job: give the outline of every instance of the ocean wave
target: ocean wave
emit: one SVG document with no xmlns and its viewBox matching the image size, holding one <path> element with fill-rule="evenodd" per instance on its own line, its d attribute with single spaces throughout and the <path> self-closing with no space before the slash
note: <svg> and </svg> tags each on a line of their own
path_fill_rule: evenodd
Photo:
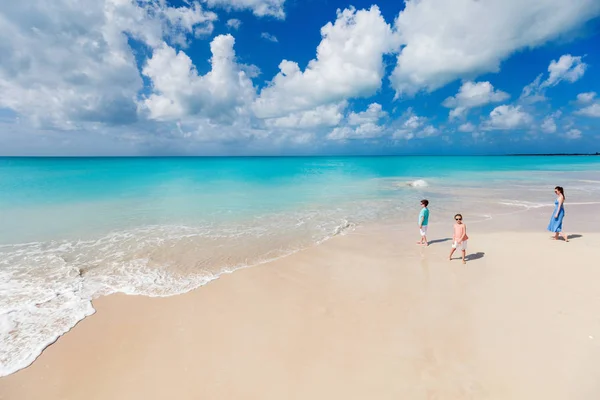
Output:
<svg viewBox="0 0 600 400">
<path fill-rule="evenodd" d="M 414 187 L 428 187 L 429 185 L 427 181 L 420 179 L 412 181 L 411 181 L 407 183 L 407 186 Z"/>
<path fill-rule="evenodd" d="M 589 183 L 600 184 L 600 181 L 598 180 L 581 179 L 577 180 L 580 182 Z"/>
<path fill-rule="evenodd" d="M 515 207 L 519 207 L 527 209 L 550 208 L 554 207 L 555 205 L 551 203 L 536 203 L 524 201 L 514 200 L 512 201 L 506 201 L 498 202 L 498 204 Z M 565 207 L 573 206 L 592 205 L 600 205 L 600 202 L 569 202 L 565 203 Z"/>
<path fill-rule="evenodd" d="M 37 242 L 22 244 L 0 246 L 0 289 L 4 295 L 0 298 L 0 376 L 6 376 L 30 365 L 45 348 L 71 329 L 80 321 L 95 312 L 91 301 L 101 296 L 117 293 L 163 297 L 185 293 L 202 286 L 225 274 L 287 256 L 309 246 L 321 243 L 337 235 L 343 235 L 354 228 L 355 224 L 347 220 L 321 219 L 319 214 L 290 217 L 283 221 L 279 217 L 242 226 L 200 227 L 178 226 L 154 226 L 112 233 L 95 240 Z"/>
<path fill-rule="evenodd" d="M 551 207 L 555 206 L 553 204 L 543 203 L 535 203 L 526 201 L 516 200 L 510 200 L 506 201 L 502 201 L 497 203 L 503 205 L 507 206 L 524 208 L 524 209 L 530 210 L 528 209 L 534 209 L 546 207 Z"/>
</svg>

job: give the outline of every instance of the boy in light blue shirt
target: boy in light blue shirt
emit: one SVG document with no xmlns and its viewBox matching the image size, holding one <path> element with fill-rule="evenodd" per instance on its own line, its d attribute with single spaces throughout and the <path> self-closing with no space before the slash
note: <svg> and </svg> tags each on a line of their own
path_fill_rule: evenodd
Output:
<svg viewBox="0 0 600 400">
<path fill-rule="evenodd" d="M 429 215 L 429 211 L 428 207 L 429 201 L 424 198 L 421 202 L 421 210 L 419 214 L 419 227 L 421 239 L 417 244 L 428 246 L 427 236 L 427 232 Z"/>
</svg>

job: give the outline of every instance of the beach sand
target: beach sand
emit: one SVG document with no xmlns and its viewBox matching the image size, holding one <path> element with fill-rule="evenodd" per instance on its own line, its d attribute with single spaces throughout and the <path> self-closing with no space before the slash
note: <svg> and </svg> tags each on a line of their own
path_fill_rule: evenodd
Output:
<svg viewBox="0 0 600 400">
<path fill-rule="evenodd" d="M 430 227 L 430 248 L 415 246 L 417 230 L 412 226 L 369 226 L 274 262 L 238 271 L 187 294 L 168 298 L 154 298 L 114 295 L 93 301 L 97 313 L 83 321 L 46 350 L 30 367 L 0 380 L 0 400 L 141 399 L 264 399 L 539 399 L 600 400 L 600 233 L 593 232 L 594 220 L 589 229 L 577 231 L 570 243 L 551 241 L 545 231 L 510 232 L 510 228 L 530 228 L 536 224 L 507 223 L 497 231 L 492 224 L 469 224 L 469 260 L 465 266 L 459 260 L 449 261 L 451 222 Z M 590 210 L 573 210 L 570 221 L 585 221 Z M 538 212 L 545 217 L 549 210 Z"/>
</svg>

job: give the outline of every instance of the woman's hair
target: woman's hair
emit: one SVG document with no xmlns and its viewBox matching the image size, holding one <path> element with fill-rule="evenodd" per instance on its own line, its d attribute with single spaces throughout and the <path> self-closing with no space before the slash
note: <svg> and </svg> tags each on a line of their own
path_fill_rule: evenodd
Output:
<svg viewBox="0 0 600 400">
<path fill-rule="evenodd" d="M 559 186 L 557 186 L 556 185 L 555 190 L 558 190 L 563 197 L 564 198 L 566 199 L 566 196 L 565 196 L 563 187 Z"/>
<path fill-rule="evenodd" d="M 454 217 L 456 220 L 456 217 L 460 217 L 463 218 L 462 214 L 458 213 L 460 214 L 456 214 Z"/>
</svg>

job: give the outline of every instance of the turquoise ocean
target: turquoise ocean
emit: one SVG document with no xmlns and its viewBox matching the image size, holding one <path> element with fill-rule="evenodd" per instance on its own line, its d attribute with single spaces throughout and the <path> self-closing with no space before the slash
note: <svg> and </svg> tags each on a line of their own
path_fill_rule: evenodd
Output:
<svg viewBox="0 0 600 400">
<path fill-rule="evenodd" d="M 111 158 L 0 158 L 0 377 L 29 365 L 43 349 L 94 311 L 90 300 L 113 293 L 168 297 L 197 288 L 226 273 L 279 258 L 318 244 L 362 225 L 416 223 L 420 199 L 429 198 L 437 215 L 468 210 L 470 222 L 494 218 L 495 213 L 547 206 L 553 202 L 552 190 L 555 185 L 565 186 L 571 202 L 600 202 L 600 157 L 415 157 L 401 157 Z"/>
</svg>

